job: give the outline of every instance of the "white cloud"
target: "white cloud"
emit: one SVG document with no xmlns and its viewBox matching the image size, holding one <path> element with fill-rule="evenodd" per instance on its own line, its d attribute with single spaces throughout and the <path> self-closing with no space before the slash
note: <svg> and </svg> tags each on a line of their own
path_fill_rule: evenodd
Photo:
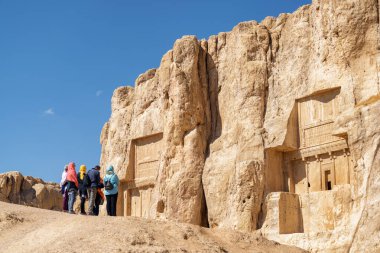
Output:
<svg viewBox="0 0 380 253">
<path fill-rule="evenodd" d="M 98 90 L 97 92 L 96 90 L 96 96 L 98 97 L 102 95 L 103 91 L 102 90 Z"/>
<path fill-rule="evenodd" d="M 44 111 L 44 115 L 52 115 L 50 116 L 55 115 L 55 113 L 53 109 L 54 108 L 50 108 Z"/>
</svg>

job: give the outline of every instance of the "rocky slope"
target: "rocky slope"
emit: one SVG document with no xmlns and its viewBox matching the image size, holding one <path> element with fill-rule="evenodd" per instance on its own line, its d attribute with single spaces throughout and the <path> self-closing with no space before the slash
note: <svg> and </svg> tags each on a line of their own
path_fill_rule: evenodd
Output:
<svg viewBox="0 0 380 253">
<path fill-rule="evenodd" d="M 173 220 L 211 227 L 230 228 L 249 232 L 260 228 L 269 238 L 317 252 L 363 252 L 379 250 L 380 198 L 379 169 L 380 125 L 377 116 L 380 110 L 379 0 L 350 0 L 346 1 L 314 0 L 312 4 L 302 7 L 292 14 L 283 14 L 276 18 L 268 17 L 260 23 L 253 21 L 240 23 L 229 32 L 224 32 L 199 42 L 194 36 L 186 36 L 176 41 L 172 50 L 163 56 L 160 66 L 139 76 L 134 87 L 120 87 L 114 93 L 112 100 L 112 115 L 101 133 L 102 155 L 101 160 L 102 168 L 112 163 L 122 181 L 119 197 L 118 214 Z M 289 222 L 290 218 L 280 221 L 276 212 L 269 212 L 267 206 L 282 199 L 289 208 L 278 212 L 289 214 L 291 209 L 300 225 L 291 232 L 276 232 L 269 226 L 281 226 L 281 222 Z M 281 197 L 275 198 L 276 192 L 290 192 L 295 199 Z M 286 201 L 297 201 L 294 205 Z"/>
<path fill-rule="evenodd" d="M 15 171 L 11 172 L 0 174 L 0 201 L 36 207 L 53 210 L 62 210 L 62 196 L 60 193 L 60 188 L 58 184 L 52 183 L 46 183 L 41 179 L 28 176 L 24 177 L 21 173 Z"/>
<path fill-rule="evenodd" d="M 31 252 L 96 252 L 163 252 L 219 252 L 223 253 L 228 252 L 280 252 L 292 253 L 305 252 L 294 247 L 284 246 L 267 240 L 258 234 L 246 234 L 224 230 L 213 230 L 191 225 L 177 223 L 146 220 L 141 218 L 130 218 L 96 217 L 73 215 L 0 202 L 0 252 L 18 252 L 22 253 Z"/>
</svg>

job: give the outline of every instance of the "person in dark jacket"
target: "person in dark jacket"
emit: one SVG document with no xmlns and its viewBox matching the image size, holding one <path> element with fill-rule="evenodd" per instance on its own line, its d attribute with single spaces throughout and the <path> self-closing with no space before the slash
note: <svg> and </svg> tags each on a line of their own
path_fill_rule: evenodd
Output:
<svg viewBox="0 0 380 253">
<path fill-rule="evenodd" d="M 77 175 L 78 182 L 79 186 L 79 194 L 81 201 L 81 213 L 82 215 L 86 215 L 85 208 L 85 202 L 88 196 L 87 191 L 87 187 L 84 186 L 84 181 L 86 174 L 86 166 L 81 164 L 79 172 Z"/>
<path fill-rule="evenodd" d="M 93 209 L 94 209 L 95 204 L 95 200 L 97 192 L 100 182 L 100 166 L 97 165 L 88 172 L 88 176 L 90 183 L 90 185 L 88 189 L 88 195 L 89 199 L 88 208 L 88 215 L 94 215 Z"/>
</svg>

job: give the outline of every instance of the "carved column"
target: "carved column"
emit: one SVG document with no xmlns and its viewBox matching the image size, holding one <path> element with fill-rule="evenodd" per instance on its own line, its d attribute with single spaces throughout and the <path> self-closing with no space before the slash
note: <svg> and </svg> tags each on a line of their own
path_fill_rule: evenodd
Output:
<svg viewBox="0 0 380 253">
<path fill-rule="evenodd" d="M 292 168 L 290 159 L 286 159 L 285 162 L 285 168 L 287 175 L 287 181 L 288 191 L 291 193 L 295 193 L 294 176 L 293 172 L 293 168 Z"/>
<path fill-rule="evenodd" d="M 320 185 L 319 190 L 322 190 L 323 188 L 323 181 L 322 168 L 321 166 L 322 160 L 319 154 L 317 154 L 316 156 L 315 154 L 316 161 L 318 164 L 319 173 L 320 177 L 320 183 L 319 181 Z"/>
<path fill-rule="evenodd" d="M 331 170 L 332 178 L 332 184 L 331 188 L 334 189 L 332 188 L 336 185 L 336 181 L 335 166 L 335 162 L 336 156 L 331 152 L 329 152 L 330 159 L 332 162 L 332 172 Z"/>
<path fill-rule="evenodd" d="M 350 154 L 349 149 L 343 149 L 343 154 L 345 158 L 346 156 L 347 162 L 347 178 L 346 183 L 351 184 L 351 176 L 350 169 L 351 171 L 350 160 Z"/>
<path fill-rule="evenodd" d="M 309 193 L 309 189 L 310 187 L 309 188 L 310 183 L 309 176 L 309 169 L 310 165 L 309 167 L 310 162 L 307 158 L 306 156 L 304 159 L 304 156 L 302 160 L 305 162 L 306 181 L 306 187 L 307 193 Z"/>
</svg>

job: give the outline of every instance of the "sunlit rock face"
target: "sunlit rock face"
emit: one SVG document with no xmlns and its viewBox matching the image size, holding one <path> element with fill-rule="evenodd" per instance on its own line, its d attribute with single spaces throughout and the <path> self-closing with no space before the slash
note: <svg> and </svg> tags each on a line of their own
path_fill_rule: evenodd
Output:
<svg viewBox="0 0 380 253">
<path fill-rule="evenodd" d="M 24 177 L 22 174 L 16 171 L 0 174 L 0 201 L 11 203 L 24 205 L 36 207 L 45 209 L 54 210 L 62 210 L 63 199 L 60 192 L 60 188 L 58 184 L 51 183 L 47 183 L 42 180 L 38 178 L 34 178 L 29 176 Z"/>
<path fill-rule="evenodd" d="M 126 86 L 116 89 L 112 100 L 112 115 L 104 127 L 101 136 L 102 151 L 101 162 L 103 170 L 112 163 L 121 181 L 118 204 L 118 215 L 174 220 L 212 227 L 230 228 L 245 231 L 260 229 L 268 238 L 316 252 L 364 252 L 379 249 L 380 205 L 380 150 L 380 105 L 379 2 L 374 0 L 362 0 L 336 1 L 318 0 L 307 6 L 302 7 L 292 14 L 283 14 L 276 18 L 268 17 L 260 23 L 253 21 L 240 23 L 230 31 L 199 42 L 194 36 L 186 36 L 176 41 L 172 50 L 165 54 L 158 68 L 149 70 L 137 78 L 134 88 Z"/>
</svg>

